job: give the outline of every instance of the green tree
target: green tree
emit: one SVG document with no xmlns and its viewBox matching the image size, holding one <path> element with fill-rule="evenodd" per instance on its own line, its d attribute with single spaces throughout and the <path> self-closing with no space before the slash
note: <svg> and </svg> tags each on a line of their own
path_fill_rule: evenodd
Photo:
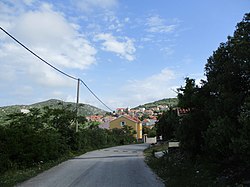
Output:
<svg viewBox="0 0 250 187">
<path fill-rule="evenodd" d="M 179 91 L 178 96 L 179 102 L 178 106 L 183 109 L 188 109 L 189 112 L 184 115 L 180 117 L 180 124 L 177 133 L 178 140 L 181 142 L 181 148 L 184 153 L 191 158 L 195 158 L 197 155 L 201 154 L 205 143 L 204 134 L 207 128 L 209 122 L 207 114 L 205 107 L 206 107 L 206 96 L 207 96 L 205 87 L 198 87 L 195 83 L 195 79 L 186 78 L 186 83 L 185 87 L 181 87 L 178 91 Z"/>
<path fill-rule="evenodd" d="M 186 108 L 193 109 L 195 106 L 196 108 L 196 99 L 197 99 L 196 95 L 199 90 L 198 86 L 195 84 L 195 80 L 187 77 L 188 78 L 185 78 L 186 83 L 185 87 L 182 87 L 178 89 L 178 99 L 179 101 L 178 106 L 182 108 Z"/>
<path fill-rule="evenodd" d="M 206 107 L 210 114 L 211 123 L 206 134 L 206 141 L 209 149 L 207 150 L 214 152 L 214 158 L 222 160 L 232 160 L 236 158 L 233 152 L 234 142 L 235 140 L 240 138 L 241 134 L 241 130 L 243 126 L 242 122 L 238 120 L 243 106 L 249 96 L 250 89 L 250 15 L 249 13 L 244 16 L 244 20 L 237 25 L 233 37 L 228 37 L 228 41 L 226 43 L 222 43 L 210 58 L 209 58 L 205 68 L 207 79 L 206 86 L 210 94 L 209 101 L 209 105 Z"/>
<path fill-rule="evenodd" d="M 239 121 L 242 125 L 242 127 L 243 128 L 239 129 L 239 138 L 237 138 L 233 139 L 233 145 L 232 147 L 234 151 L 234 155 L 235 153 L 240 161 L 241 159 L 241 163 L 246 166 L 250 166 L 250 159 L 249 161 L 250 155 L 250 97 L 248 97 L 245 102 L 241 110 L 240 116 L 239 117 Z"/>
<path fill-rule="evenodd" d="M 164 141 L 174 139 L 176 139 L 176 131 L 179 124 L 179 118 L 178 118 L 176 110 L 175 110 L 171 108 L 170 110 L 166 111 L 163 112 L 162 115 L 159 116 L 159 119 L 156 125 L 157 136 L 162 136 L 162 137 Z"/>
<path fill-rule="evenodd" d="M 157 134 L 156 130 L 157 132 L 156 127 L 151 128 L 153 129 L 149 129 L 149 131 L 147 137 L 156 137 Z"/>
</svg>

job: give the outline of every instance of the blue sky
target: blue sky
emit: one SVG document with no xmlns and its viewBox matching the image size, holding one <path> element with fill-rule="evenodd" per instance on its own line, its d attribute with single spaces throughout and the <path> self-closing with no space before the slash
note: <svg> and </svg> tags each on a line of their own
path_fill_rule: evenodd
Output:
<svg viewBox="0 0 250 187">
<path fill-rule="evenodd" d="M 179 0 L 175 1 L 165 0 L 80 0 L 51 1 L 29 0 L 0 0 L 0 26 L 10 33 L 32 50 L 53 65 L 67 73 L 84 81 L 107 105 L 113 109 L 120 107 L 131 107 L 165 98 L 176 97 L 174 90 L 184 84 L 184 78 L 188 76 L 197 80 L 204 79 L 204 66 L 208 58 L 216 50 L 220 43 L 227 41 L 227 36 L 233 34 L 236 24 L 242 20 L 244 14 L 250 11 L 250 0 L 188 0 Z M 37 59 L 15 43 L 1 31 L 0 34 L 0 106 L 19 104 L 29 104 L 53 98 L 76 102 L 76 81 L 70 79 L 55 71 Z M 88 91 L 82 84 L 80 94 L 80 102 L 90 104 L 105 109 Z"/>
</svg>

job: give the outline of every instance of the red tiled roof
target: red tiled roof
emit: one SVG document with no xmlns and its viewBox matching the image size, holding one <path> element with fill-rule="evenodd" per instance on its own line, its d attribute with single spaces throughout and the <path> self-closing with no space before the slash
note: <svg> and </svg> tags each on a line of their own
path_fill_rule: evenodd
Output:
<svg viewBox="0 0 250 187">
<path fill-rule="evenodd" d="M 130 115 L 122 115 L 117 118 L 112 120 L 113 121 L 118 119 L 119 118 L 124 117 L 128 119 L 137 123 L 140 123 L 141 122 L 138 118 L 129 116 Z"/>
<path fill-rule="evenodd" d="M 188 109 L 182 108 L 178 108 L 177 111 L 178 115 L 184 115 L 190 112 L 190 111 L 189 107 Z"/>
<path fill-rule="evenodd" d="M 142 122 L 138 119 L 138 118 L 127 115 L 122 115 L 125 117 L 129 119 L 138 123 Z"/>
</svg>

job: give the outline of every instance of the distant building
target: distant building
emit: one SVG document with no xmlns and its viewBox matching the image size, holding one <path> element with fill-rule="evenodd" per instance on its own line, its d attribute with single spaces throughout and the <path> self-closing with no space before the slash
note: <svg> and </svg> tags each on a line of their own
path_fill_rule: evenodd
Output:
<svg viewBox="0 0 250 187">
<path fill-rule="evenodd" d="M 123 115 L 127 113 L 128 112 L 128 108 L 117 108 L 116 110 L 116 114 L 121 115 Z"/>
<path fill-rule="evenodd" d="M 145 113 L 143 112 L 147 109 L 143 108 L 139 108 L 139 111 L 143 113 Z"/>
<path fill-rule="evenodd" d="M 158 121 L 154 119 L 144 119 L 142 123 L 142 126 L 154 127 L 156 122 Z"/>
<path fill-rule="evenodd" d="M 100 128 L 103 129 L 110 129 L 110 123 L 111 122 L 107 121 L 105 122 L 104 122 L 97 126 Z"/>
<path fill-rule="evenodd" d="M 120 129 L 125 125 L 132 127 L 133 130 L 135 130 L 136 134 L 133 136 L 137 139 L 142 139 L 142 125 L 140 120 L 134 117 L 133 117 L 126 115 L 122 115 L 117 118 L 111 121 L 110 122 L 110 129 L 112 129 L 116 128 Z"/>
<path fill-rule="evenodd" d="M 85 118 L 89 121 L 96 122 L 102 122 L 103 116 L 101 115 L 90 115 L 92 116 L 88 116 Z"/>
<path fill-rule="evenodd" d="M 30 110 L 26 109 L 21 109 L 21 113 L 26 114 L 30 112 Z"/>
</svg>

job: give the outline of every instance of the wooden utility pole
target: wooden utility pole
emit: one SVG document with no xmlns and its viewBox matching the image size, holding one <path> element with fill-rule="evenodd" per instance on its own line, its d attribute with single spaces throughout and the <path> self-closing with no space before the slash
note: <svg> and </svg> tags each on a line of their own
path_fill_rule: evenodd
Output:
<svg viewBox="0 0 250 187">
<path fill-rule="evenodd" d="M 76 132 L 78 132 L 78 118 L 77 120 L 78 115 L 78 111 L 79 105 L 78 107 L 79 103 L 79 93 L 80 83 L 80 79 L 78 79 L 77 86 L 77 94 L 76 107 Z"/>
</svg>

